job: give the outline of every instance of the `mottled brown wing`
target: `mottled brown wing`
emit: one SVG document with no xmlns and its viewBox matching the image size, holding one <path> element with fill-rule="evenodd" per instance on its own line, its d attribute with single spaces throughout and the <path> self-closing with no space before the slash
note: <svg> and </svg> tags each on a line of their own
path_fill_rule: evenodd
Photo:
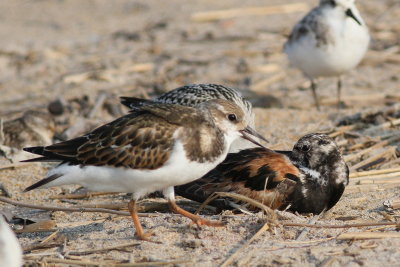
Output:
<svg viewBox="0 0 400 267">
<path fill-rule="evenodd" d="M 168 159 L 172 150 L 174 141 L 172 137 L 174 132 L 179 126 L 168 123 L 164 120 L 151 114 L 147 113 L 134 118 L 126 117 L 118 122 L 92 132 L 86 142 L 78 148 L 76 157 L 82 164 L 101 166 L 105 165 L 117 167 L 122 167 L 138 169 L 156 169 L 163 165 Z"/>
<path fill-rule="evenodd" d="M 161 104 L 153 105 L 149 104 L 135 111 L 98 128 L 91 132 L 83 136 L 49 146 L 28 147 L 23 150 L 43 156 L 26 161 L 60 161 L 67 162 L 71 164 L 81 164 L 101 166 L 103 165 L 141 169 L 154 169 L 160 167 L 168 160 L 174 143 L 173 135 L 176 129 L 180 127 L 189 128 L 194 125 L 207 124 L 204 114 L 194 108 L 168 104 Z"/>
<path fill-rule="evenodd" d="M 163 165 L 168 159 L 174 144 L 173 135 L 175 130 L 181 127 L 176 119 L 174 124 L 169 122 L 163 117 L 170 115 L 166 110 L 171 112 L 174 108 L 173 105 L 157 105 L 151 110 L 137 111 L 126 115 L 98 128 L 91 132 L 83 136 L 46 147 L 32 147 L 26 148 L 23 150 L 43 156 L 44 157 L 33 160 L 57 160 L 74 164 L 80 164 L 100 166 L 106 165 L 108 166 L 123 167 L 139 169 L 155 169 Z M 191 108 L 187 108 L 186 112 L 192 112 Z"/>
<path fill-rule="evenodd" d="M 200 179 L 189 184 L 177 187 L 175 191 L 178 195 L 201 202 L 208 198 L 213 192 L 232 192 L 244 195 L 263 203 L 273 209 L 282 208 L 287 204 L 285 201 L 288 195 L 292 193 L 299 179 L 299 170 L 293 166 L 287 157 L 281 154 L 261 148 L 253 148 L 234 153 L 228 155 L 224 162 L 219 165 Z"/>
</svg>

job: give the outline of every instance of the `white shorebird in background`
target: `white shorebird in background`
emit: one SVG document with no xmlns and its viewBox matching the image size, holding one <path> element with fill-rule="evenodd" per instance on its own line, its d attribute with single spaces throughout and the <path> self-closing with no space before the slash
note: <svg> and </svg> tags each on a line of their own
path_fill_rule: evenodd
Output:
<svg viewBox="0 0 400 267">
<path fill-rule="evenodd" d="M 316 86 L 315 78 L 322 77 L 334 76 L 338 77 L 337 88 L 338 106 L 340 105 L 341 95 L 341 82 L 340 75 L 352 69 L 357 66 L 364 56 L 368 47 L 370 38 L 368 29 L 355 5 L 354 0 L 320 0 L 319 6 L 311 10 L 300 22 L 296 24 L 284 46 L 284 50 L 287 55 L 291 65 L 301 70 L 311 81 L 311 88 L 317 109 L 319 109 L 319 103 L 316 92 L 317 84 Z"/>
</svg>

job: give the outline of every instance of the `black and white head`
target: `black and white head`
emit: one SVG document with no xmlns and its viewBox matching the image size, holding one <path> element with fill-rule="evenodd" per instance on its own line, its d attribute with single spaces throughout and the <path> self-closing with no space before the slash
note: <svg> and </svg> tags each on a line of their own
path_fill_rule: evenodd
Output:
<svg viewBox="0 0 400 267">
<path fill-rule="evenodd" d="M 291 197 L 291 205 L 290 209 L 303 213 L 319 213 L 325 210 L 331 209 L 339 200 L 343 193 L 348 182 L 349 170 L 337 146 L 332 138 L 324 134 L 316 133 L 304 135 L 295 145 L 290 156 L 290 157 L 295 166 L 298 167 L 302 174 L 300 178 L 301 182 Z"/>
<path fill-rule="evenodd" d="M 308 134 L 302 137 L 295 145 L 292 152 L 292 159 L 299 164 L 299 165 L 318 172 L 321 176 L 326 178 L 337 184 L 341 184 L 348 185 L 348 168 L 344 160 L 338 147 L 332 138 L 327 135 L 319 133 L 311 133 L 313 134 Z"/>
<path fill-rule="evenodd" d="M 321 8 L 325 7 L 329 7 L 335 9 L 341 14 L 344 16 L 342 17 L 347 17 L 353 20 L 358 24 L 359 24 L 361 27 L 364 23 L 355 5 L 355 0 L 320 0 L 320 6 Z"/>
</svg>

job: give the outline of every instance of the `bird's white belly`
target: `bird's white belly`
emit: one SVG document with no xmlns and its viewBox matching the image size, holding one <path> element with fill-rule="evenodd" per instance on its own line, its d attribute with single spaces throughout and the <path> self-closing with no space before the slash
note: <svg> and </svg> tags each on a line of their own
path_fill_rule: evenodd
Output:
<svg viewBox="0 0 400 267">
<path fill-rule="evenodd" d="M 64 175 L 45 185 L 45 187 L 49 187 L 68 184 L 79 184 L 93 191 L 118 192 L 133 193 L 135 198 L 139 198 L 149 193 L 169 187 L 188 183 L 201 177 L 209 171 L 217 166 L 226 156 L 226 151 L 216 161 L 200 163 L 187 159 L 181 143 L 177 142 L 169 160 L 160 168 L 153 170 L 144 170 L 121 168 L 115 168 L 107 166 L 85 166 L 81 167 L 75 165 L 71 166 L 66 164 L 58 166 L 49 172 L 48 176 L 55 174 L 62 174 Z"/>
<path fill-rule="evenodd" d="M 333 42 L 325 45 L 316 46 L 316 40 L 310 36 L 305 37 L 290 45 L 286 50 L 290 61 L 293 66 L 299 68 L 306 75 L 311 78 L 314 78 L 328 76 L 337 76 L 354 68 L 363 58 L 367 50 L 369 42 L 369 35 L 367 29 L 351 23 L 345 27 L 343 32 L 335 30 L 333 34 Z"/>
</svg>

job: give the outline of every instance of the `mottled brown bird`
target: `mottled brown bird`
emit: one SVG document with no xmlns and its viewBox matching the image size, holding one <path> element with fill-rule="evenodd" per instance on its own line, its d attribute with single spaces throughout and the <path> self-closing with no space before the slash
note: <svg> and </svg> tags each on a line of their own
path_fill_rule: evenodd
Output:
<svg viewBox="0 0 400 267">
<path fill-rule="evenodd" d="M 61 161 L 60 165 L 50 171 L 46 178 L 28 187 L 26 191 L 37 188 L 55 186 L 66 184 L 79 184 L 95 191 L 118 192 L 133 193 L 133 198 L 128 206 L 136 229 L 136 235 L 143 240 L 147 240 L 149 236 L 144 233 L 137 215 L 136 201 L 147 194 L 159 190 L 163 190 L 164 196 L 168 199 L 171 210 L 192 219 L 197 225 L 221 226 L 220 222 L 208 221 L 181 209 L 175 204 L 174 186 L 187 183 L 199 178 L 212 169 L 224 160 L 233 141 L 240 137 L 257 142 L 252 139 L 251 135 L 262 138 L 249 127 L 244 120 L 244 115 L 240 107 L 235 104 L 225 100 L 215 100 L 206 102 L 195 108 L 171 104 L 153 104 L 145 105 L 83 136 L 67 141 L 44 147 L 30 147 L 23 150 L 43 156 L 29 161 L 43 161 L 54 160 Z"/>
</svg>

